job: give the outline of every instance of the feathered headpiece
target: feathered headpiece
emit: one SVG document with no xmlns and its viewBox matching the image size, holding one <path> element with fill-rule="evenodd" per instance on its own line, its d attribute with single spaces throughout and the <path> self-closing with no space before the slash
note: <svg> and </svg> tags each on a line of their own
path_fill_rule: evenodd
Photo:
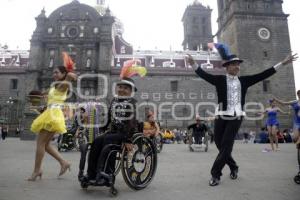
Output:
<svg viewBox="0 0 300 200">
<path fill-rule="evenodd" d="M 62 52 L 64 65 L 68 72 L 70 72 L 74 71 L 74 66 L 75 64 L 72 59 L 66 52 Z"/>
<path fill-rule="evenodd" d="M 121 79 L 128 78 L 129 78 L 135 75 L 140 75 L 138 76 L 144 77 L 146 75 L 147 71 L 147 69 L 145 67 L 141 66 L 141 60 L 137 59 L 131 59 L 133 60 L 129 60 L 125 61 L 121 70 L 120 77 Z"/>
<path fill-rule="evenodd" d="M 224 60 L 223 67 L 225 67 L 229 64 L 233 62 L 237 62 L 241 63 L 244 61 L 240 59 L 235 55 L 230 53 L 230 49 L 229 48 L 226 44 L 218 43 L 209 43 L 207 44 L 209 49 L 214 49 L 215 47 L 223 60 Z"/>
</svg>

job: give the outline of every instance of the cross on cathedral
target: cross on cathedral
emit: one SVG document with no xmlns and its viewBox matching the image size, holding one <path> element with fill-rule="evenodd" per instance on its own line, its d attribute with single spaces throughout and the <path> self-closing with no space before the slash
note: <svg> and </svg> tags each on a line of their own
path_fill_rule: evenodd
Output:
<svg viewBox="0 0 300 200">
<path fill-rule="evenodd" d="M 105 0 L 97 0 L 97 5 L 104 5 L 105 4 Z"/>
</svg>

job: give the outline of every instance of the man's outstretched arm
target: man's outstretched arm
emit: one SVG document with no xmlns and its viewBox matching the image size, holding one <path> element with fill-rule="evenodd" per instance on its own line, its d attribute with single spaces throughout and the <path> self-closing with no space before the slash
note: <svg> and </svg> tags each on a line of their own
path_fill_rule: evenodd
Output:
<svg viewBox="0 0 300 200">
<path fill-rule="evenodd" d="M 191 66 L 192 66 L 198 76 L 202 78 L 206 81 L 213 85 L 215 85 L 216 81 L 216 76 L 208 73 L 201 69 L 200 65 L 199 67 L 198 65 L 194 60 L 192 56 L 188 54 L 186 58 L 187 63 Z"/>
<path fill-rule="evenodd" d="M 288 55 L 285 59 L 278 63 L 274 66 L 260 73 L 253 75 L 248 76 L 244 76 L 241 78 L 245 79 L 248 85 L 248 87 L 253 85 L 271 76 L 276 73 L 276 72 L 281 66 L 285 66 L 291 63 L 296 60 L 297 60 L 298 57 L 297 54 L 293 54 L 295 55 Z"/>
</svg>

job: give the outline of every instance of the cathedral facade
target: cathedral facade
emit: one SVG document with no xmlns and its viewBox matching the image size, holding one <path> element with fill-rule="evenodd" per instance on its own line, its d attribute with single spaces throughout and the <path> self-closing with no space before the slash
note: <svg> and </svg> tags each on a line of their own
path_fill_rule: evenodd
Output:
<svg viewBox="0 0 300 200">
<path fill-rule="evenodd" d="M 184 35 L 182 51 L 136 50 L 123 39 L 121 22 L 111 14 L 110 10 L 102 7 L 103 1 L 99 1 L 100 6 L 95 8 L 73 0 L 72 2 L 57 9 L 47 17 L 43 9 L 36 19 L 37 25 L 32 37 L 29 57 L 19 77 L 23 77 L 24 84 L 19 84 L 23 91 L 18 95 L 18 99 L 25 99 L 26 94 L 33 90 L 45 91 L 50 86 L 53 67 L 62 64 L 61 52 L 67 51 L 76 63 L 76 70 L 81 76 L 80 81 L 76 83 L 68 101 L 73 102 L 99 101 L 108 103 L 113 96 L 114 90 L 114 84 L 118 79 L 124 61 L 135 58 L 140 59 L 142 63 L 148 70 L 147 76 L 143 79 L 137 78 L 135 80 L 138 90 L 135 96 L 138 101 L 139 120 L 143 120 L 144 113 L 148 108 L 157 111 L 158 119 L 163 127 L 174 128 L 186 128 L 187 124 L 194 120 L 195 115 L 199 114 L 203 117 L 213 115 L 217 100 L 215 89 L 209 84 L 195 75 L 194 71 L 186 64 L 184 58 L 187 53 L 193 55 L 197 63 L 210 73 L 215 74 L 224 74 L 225 70 L 221 66 L 222 62 L 217 52 L 207 52 L 206 43 L 214 41 L 211 29 L 211 9 L 202 5 L 197 0 L 187 7 L 182 18 Z M 282 0 L 256 0 L 248 1 L 218 0 L 218 6 L 219 16 L 218 21 L 219 29 L 216 35 L 219 42 L 227 43 L 235 54 L 246 61 L 241 66 L 241 75 L 259 72 L 277 63 L 290 51 L 290 44 L 287 23 L 287 15 L 282 12 Z M 295 89 L 292 66 L 279 71 L 275 76 L 251 88 L 247 96 L 247 101 L 265 104 L 272 94 L 287 99 L 295 99 Z M 244 122 L 243 128 L 256 130 L 263 125 L 263 120 L 250 120 Z M 289 117 L 282 116 L 282 127 L 289 127 L 290 123 Z M 0 77 L 4 73 L 1 68 Z M 94 99 L 93 96 L 102 96 Z"/>
</svg>

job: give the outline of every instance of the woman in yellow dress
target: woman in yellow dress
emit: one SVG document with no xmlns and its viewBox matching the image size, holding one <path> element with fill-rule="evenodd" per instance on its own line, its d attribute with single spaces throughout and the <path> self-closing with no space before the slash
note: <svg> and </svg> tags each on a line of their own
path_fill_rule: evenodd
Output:
<svg viewBox="0 0 300 200">
<path fill-rule="evenodd" d="M 61 134 L 68 132 L 66 130 L 64 115 L 61 109 L 62 106 L 67 97 L 67 93 L 69 88 L 70 81 L 75 81 L 77 78 L 76 74 L 67 71 L 67 68 L 63 66 L 59 66 L 54 69 L 53 74 L 53 79 L 58 83 L 52 84 L 48 94 L 47 109 L 34 120 L 31 126 L 31 131 L 37 134 L 37 142 L 34 169 L 32 175 L 28 179 L 28 181 L 35 181 L 38 177 L 42 178 L 42 171 L 41 167 L 45 152 L 46 152 L 56 159 L 59 163 L 61 167 L 58 177 L 62 175 L 69 169 L 70 171 L 70 163 L 64 159 L 61 155 L 50 143 L 54 135 L 58 133 Z"/>
</svg>

